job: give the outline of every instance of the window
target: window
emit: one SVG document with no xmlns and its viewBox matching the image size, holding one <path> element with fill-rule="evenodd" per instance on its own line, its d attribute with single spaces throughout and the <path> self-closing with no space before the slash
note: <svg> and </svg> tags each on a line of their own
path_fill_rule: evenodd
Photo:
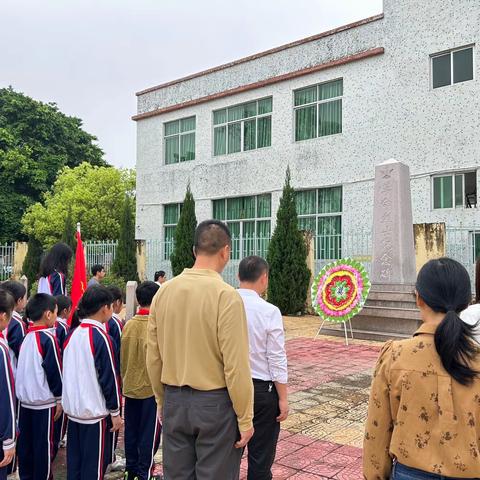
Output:
<svg viewBox="0 0 480 480">
<path fill-rule="evenodd" d="M 339 79 L 334 81 L 297 90 L 294 93 L 295 125 L 295 141 L 299 141 L 341 133 L 342 131 L 342 106 L 343 86 L 343 80 Z"/>
<path fill-rule="evenodd" d="M 164 259 L 166 260 L 170 259 L 170 256 L 173 251 L 175 235 L 176 226 L 178 222 L 180 215 L 182 204 L 180 203 L 176 203 L 174 204 L 170 204 L 164 205 L 164 247 Z"/>
<path fill-rule="evenodd" d="M 164 124 L 165 148 L 165 164 L 170 164 L 187 161 L 195 159 L 195 140 L 196 118 L 195 116 L 191 117 L 169 122 Z"/>
<path fill-rule="evenodd" d="M 266 256 L 271 232 L 271 194 L 261 194 L 263 195 L 222 199 L 213 201 L 213 218 L 226 222 L 232 234 L 232 247 L 231 258 L 237 260 L 250 255 Z"/>
<path fill-rule="evenodd" d="M 434 89 L 437 88 L 463 82 L 473 79 L 473 47 L 467 47 L 432 56 L 431 58 L 432 64 L 432 85 Z"/>
<path fill-rule="evenodd" d="M 467 173 L 461 173 L 445 175 L 433 177 L 433 209 L 462 208 L 473 208 L 477 206 L 477 176 L 476 172 L 469 172 Z"/>
<path fill-rule="evenodd" d="M 213 112 L 214 134 L 214 155 L 217 156 L 251 150 L 271 146 L 272 114 L 272 97 L 242 104 Z"/>
<path fill-rule="evenodd" d="M 476 231 L 474 232 L 470 232 L 472 233 L 473 247 L 473 263 L 477 263 L 475 262 L 480 259 L 480 232 Z M 480 299 L 476 299 L 477 302 Z"/>
<path fill-rule="evenodd" d="M 296 192 L 296 204 L 298 219 L 298 226 L 300 230 L 310 230 L 314 236 L 315 255 L 316 259 L 326 260 L 333 260 L 341 258 L 342 244 L 342 186 L 338 187 L 326 188 L 313 190 L 299 191 Z"/>
</svg>

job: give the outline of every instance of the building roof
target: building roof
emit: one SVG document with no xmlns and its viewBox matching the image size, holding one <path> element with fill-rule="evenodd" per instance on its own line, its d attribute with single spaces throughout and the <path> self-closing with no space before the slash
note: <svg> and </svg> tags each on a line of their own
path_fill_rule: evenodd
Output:
<svg viewBox="0 0 480 480">
<path fill-rule="evenodd" d="M 383 19 L 384 17 L 383 13 L 370 17 L 345 25 L 311 36 L 271 49 L 252 55 L 224 64 L 165 83 L 142 90 L 135 94 L 139 96 L 149 93 L 189 80 L 216 72 L 225 69 L 263 57 L 288 49 L 323 38 L 351 29 L 355 28 Z"/>
</svg>

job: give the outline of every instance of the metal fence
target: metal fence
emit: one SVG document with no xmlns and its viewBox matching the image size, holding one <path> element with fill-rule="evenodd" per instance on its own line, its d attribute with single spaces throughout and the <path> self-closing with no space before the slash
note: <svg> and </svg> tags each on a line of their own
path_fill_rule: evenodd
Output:
<svg viewBox="0 0 480 480">
<path fill-rule="evenodd" d="M 86 259 L 87 273 L 90 274 L 91 267 L 96 264 L 99 264 L 104 266 L 106 273 L 109 273 L 115 257 L 118 241 L 111 241 L 108 240 L 104 241 L 85 241 L 84 244 L 85 255 Z"/>
<path fill-rule="evenodd" d="M 14 243 L 6 243 L 0 246 L 0 281 L 8 280 L 13 274 L 14 266 L 14 256 L 15 250 Z"/>
<path fill-rule="evenodd" d="M 480 258 L 480 228 L 474 227 L 470 228 L 462 227 L 446 227 L 446 256 L 454 259 L 463 264 L 468 271 L 473 285 L 475 278 L 475 261 Z"/>
</svg>

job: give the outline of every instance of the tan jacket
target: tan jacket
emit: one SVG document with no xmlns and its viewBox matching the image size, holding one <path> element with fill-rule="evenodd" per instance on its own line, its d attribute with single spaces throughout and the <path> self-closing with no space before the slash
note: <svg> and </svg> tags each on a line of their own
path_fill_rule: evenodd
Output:
<svg viewBox="0 0 480 480">
<path fill-rule="evenodd" d="M 444 369 L 434 343 L 435 325 L 423 324 L 412 339 L 387 342 L 380 355 L 374 374 L 370 399 L 364 444 L 364 478 L 368 480 L 389 480 L 393 458 L 397 458 L 399 462 L 410 467 L 448 477 L 461 478 L 471 478 L 480 477 L 480 379 L 476 379 L 471 386 L 464 386 L 455 381 Z M 480 355 L 472 367 L 480 371 Z"/>
<path fill-rule="evenodd" d="M 146 364 L 147 340 L 147 329 L 148 315 L 136 315 L 127 322 L 123 330 L 121 341 L 121 358 L 120 362 L 124 396 L 136 399 L 145 399 L 153 396 L 153 392 L 150 380 L 147 373 Z"/>
<path fill-rule="evenodd" d="M 159 407 L 163 404 L 164 385 L 185 386 L 205 391 L 227 387 L 238 421 L 240 431 L 246 431 L 252 427 L 253 411 L 253 387 L 250 368 L 247 323 L 242 299 L 235 289 L 224 282 L 219 274 L 213 271 L 196 269 L 185 269 L 182 274 L 165 283 L 155 296 L 151 306 L 148 330 L 147 368 Z"/>
</svg>

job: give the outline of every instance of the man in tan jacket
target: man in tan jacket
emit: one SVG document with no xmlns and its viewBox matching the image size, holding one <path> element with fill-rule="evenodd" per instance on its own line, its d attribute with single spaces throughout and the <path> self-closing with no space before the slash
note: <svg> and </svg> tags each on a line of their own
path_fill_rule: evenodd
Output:
<svg viewBox="0 0 480 480">
<path fill-rule="evenodd" d="M 150 312 L 147 345 L 147 368 L 159 409 L 163 417 L 163 464 L 165 480 L 238 480 L 242 450 L 253 434 L 253 388 L 249 360 L 249 350 L 246 318 L 242 299 L 234 289 L 223 281 L 220 275 L 230 258 L 231 236 L 226 225 L 219 221 L 209 220 L 198 224 L 194 241 L 195 265 L 165 284 L 154 297 Z"/>
</svg>

